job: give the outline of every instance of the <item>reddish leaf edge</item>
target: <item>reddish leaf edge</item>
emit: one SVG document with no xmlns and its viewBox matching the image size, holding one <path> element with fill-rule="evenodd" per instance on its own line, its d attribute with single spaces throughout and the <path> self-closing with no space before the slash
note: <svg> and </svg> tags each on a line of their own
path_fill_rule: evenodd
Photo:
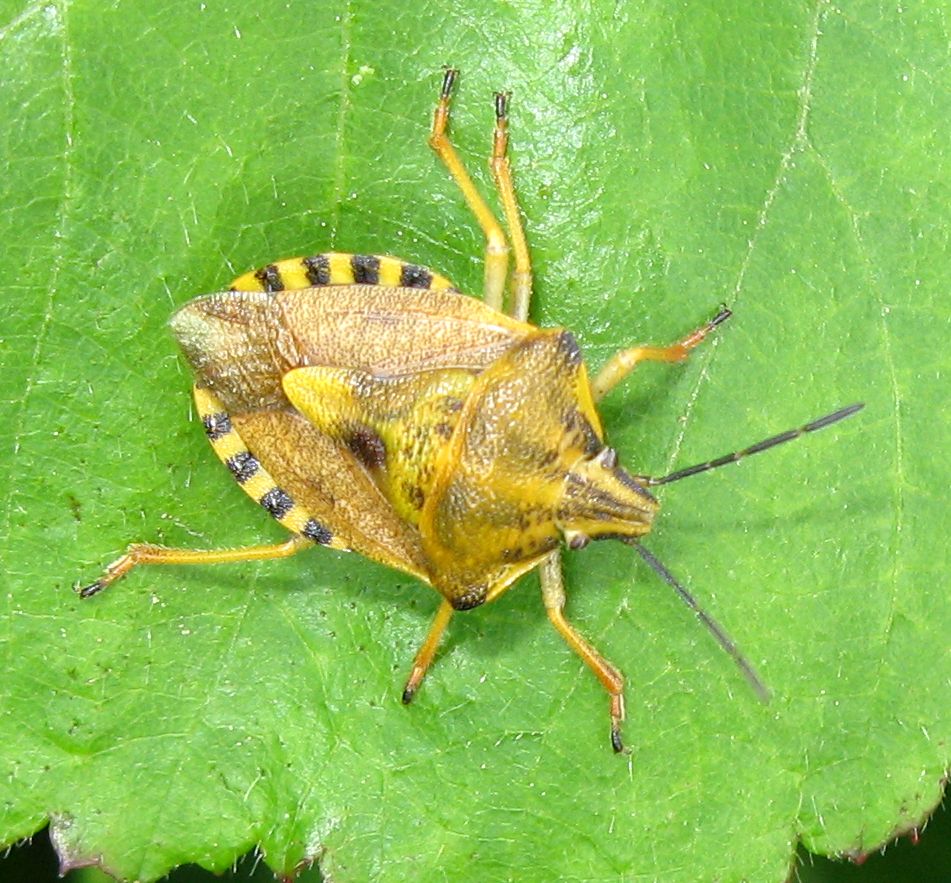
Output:
<svg viewBox="0 0 951 883">
<path fill-rule="evenodd" d="M 94 867 L 118 881 L 129 880 L 107 862 L 101 852 L 86 852 L 74 848 L 69 835 L 70 830 L 78 823 L 70 814 L 54 813 L 49 815 L 49 838 L 58 859 L 58 872 L 61 877 L 74 870 Z M 287 872 L 268 866 L 280 883 L 293 883 L 301 873 L 314 867 L 320 868 L 320 863 L 325 853 L 323 846 L 318 846 L 313 855 L 306 856 Z M 230 863 L 234 869 L 246 856 L 253 856 L 255 861 L 264 861 L 267 865 L 267 857 L 259 845 L 246 852 L 235 852 Z M 165 869 L 156 879 L 163 877 L 182 865 L 173 865 Z M 212 873 L 220 873 L 219 869 L 205 868 Z M 321 871 L 322 879 L 327 876 Z M 197 860 L 196 865 L 203 867 Z"/>
<path fill-rule="evenodd" d="M 60 876 L 72 871 L 94 866 L 119 882 L 127 879 L 106 861 L 102 852 L 87 852 L 74 847 L 70 833 L 78 823 L 72 815 L 65 813 L 51 813 L 48 818 L 50 841 L 57 856 Z M 939 797 L 931 807 L 923 811 L 919 818 L 901 820 L 882 841 L 871 845 L 859 842 L 855 846 L 823 856 L 832 860 L 846 861 L 859 866 L 875 853 L 884 854 L 890 846 L 903 839 L 908 839 L 917 844 L 934 814 L 944 802 L 951 777 L 951 769 L 941 777 Z M 287 871 L 270 868 L 282 883 L 293 883 L 301 873 L 316 866 L 322 872 L 321 863 L 326 853 L 323 847 L 318 847 L 313 854 L 304 858 L 293 868 Z M 231 862 L 233 867 L 249 856 L 254 856 L 254 860 L 267 862 L 267 857 L 258 845 L 244 853 L 235 852 Z M 796 881 L 800 860 L 798 851 L 792 855 L 787 881 Z M 5 849 L 23 843 L 42 831 L 41 825 L 31 834 L 2 845 Z M 162 876 L 176 869 L 177 865 L 165 869 Z M 809 854 L 822 855 L 804 848 Z"/>
<path fill-rule="evenodd" d="M 837 861 L 846 861 L 856 866 L 861 866 L 876 853 L 884 855 L 889 846 L 895 845 L 904 838 L 909 839 L 914 846 L 918 844 L 931 819 L 944 802 L 947 795 L 947 786 L 951 778 L 951 770 L 946 770 L 939 782 L 940 793 L 936 801 L 918 817 L 914 819 L 905 819 L 898 823 L 882 841 L 872 845 L 859 842 L 854 846 L 830 854 L 814 853 L 799 840 L 799 844 L 806 853 Z M 793 883 L 798 880 L 797 870 L 800 865 L 798 849 L 792 859 L 786 883 Z"/>
</svg>

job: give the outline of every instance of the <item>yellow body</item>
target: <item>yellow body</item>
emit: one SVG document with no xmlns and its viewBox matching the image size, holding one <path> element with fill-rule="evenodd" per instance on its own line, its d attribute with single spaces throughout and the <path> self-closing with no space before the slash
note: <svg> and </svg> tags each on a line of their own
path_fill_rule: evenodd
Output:
<svg viewBox="0 0 951 883">
<path fill-rule="evenodd" d="M 172 327 L 197 375 L 196 403 L 214 449 L 245 490 L 288 529 L 317 543 L 356 551 L 427 581 L 458 610 L 473 607 L 495 597 L 543 558 L 565 536 L 640 535 L 649 529 L 656 502 L 614 463 L 604 469 L 603 436 L 586 371 L 573 337 L 561 329 L 544 330 L 511 318 L 455 291 L 445 278 L 392 258 L 333 254 L 285 261 L 235 280 L 235 289 L 193 300 L 172 317 Z M 408 277 L 399 267 L 413 266 L 416 280 L 438 280 L 438 288 L 383 285 L 379 280 L 355 285 L 353 267 L 387 267 L 392 280 Z M 314 287 L 299 268 L 324 266 L 323 284 Z"/>
</svg>

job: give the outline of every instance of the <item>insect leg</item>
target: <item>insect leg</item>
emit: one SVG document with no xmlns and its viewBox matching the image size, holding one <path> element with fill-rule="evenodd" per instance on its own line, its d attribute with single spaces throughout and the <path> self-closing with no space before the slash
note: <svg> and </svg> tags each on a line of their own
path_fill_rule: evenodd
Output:
<svg viewBox="0 0 951 883">
<path fill-rule="evenodd" d="M 500 224 L 476 188 L 451 142 L 447 133 L 450 101 L 452 90 L 458 71 L 448 67 L 445 71 L 440 97 L 434 115 L 429 144 L 443 162 L 462 192 L 468 206 L 475 216 L 486 237 L 484 299 L 490 307 L 501 311 L 507 272 L 509 248 Z"/>
<path fill-rule="evenodd" d="M 621 734 L 621 724 L 624 718 L 624 701 L 623 696 L 624 680 L 622 674 L 590 645 L 564 616 L 565 596 L 560 560 L 557 555 L 550 555 L 542 562 L 540 571 L 543 600 L 550 621 L 572 649 L 576 652 L 595 674 L 610 696 L 611 742 L 614 751 L 620 753 L 624 750 Z"/>
<path fill-rule="evenodd" d="M 596 400 L 600 399 L 621 381 L 642 361 L 680 362 L 687 358 L 691 350 L 704 340 L 707 335 L 731 316 L 731 311 L 723 306 L 720 311 L 707 323 L 676 343 L 666 347 L 641 346 L 624 349 L 615 354 L 602 368 L 592 383 L 592 389 Z"/>
<path fill-rule="evenodd" d="M 516 319 L 527 321 L 532 291 L 532 271 L 525 233 L 521 218 L 507 151 L 508 140 L 507 93 L 495 93 L 496 124 L 494 131 L 492 156 L 490 164 L 502 203 L 512 245 L 515 266 L 512 279 L 513 297 L 511 313 Z"/>
<path fill-rule="evenodd" d="M 295 536 L 283 543 L 217 550 L 198 550 L 171 548 L 150 544 L 131 544 L 125 554 L 108 566 L 100 579 L 78 590 L 81 598 L 90 597 L 121 578 L 137 565 L 150 564 L 182 565 L 187 564 L 207 564 L 289 557 L 306 547 L 313 547 L 313 543 L 301 536 Z"/>
<path fill-rule="evenodd" d="M 436 653 L 440 639 L 455 610 L 447 600 L 443 600 L 438 610 L 425 640 L 416 655 L 410 675 L 406 683 L 402 696 L 402 702 L 407 705 L 412 701 Z"/>
</svg>

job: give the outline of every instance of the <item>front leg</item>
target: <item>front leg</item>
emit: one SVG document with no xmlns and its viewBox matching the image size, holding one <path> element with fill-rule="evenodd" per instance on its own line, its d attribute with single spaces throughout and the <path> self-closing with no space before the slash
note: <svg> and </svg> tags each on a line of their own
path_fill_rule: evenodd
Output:
<svg viewBox="0 0 951 883">
<path fill-rule="evenodd" d="M 689 356 L 690 351 L 702 342 L 708 334 L 732 315 L 731 311 L 725 307 L 721 307 L 720 311 L 707 323 L 678 342 L 666 347 L 641 346 L 624 349 L 615 354 L 602 368 L 592 383 L 592 387 L 595 399 L 599 400 L 627 376 L 641 361 L 658 361 L 672 363 L 683 361 Z"/>
</svg>

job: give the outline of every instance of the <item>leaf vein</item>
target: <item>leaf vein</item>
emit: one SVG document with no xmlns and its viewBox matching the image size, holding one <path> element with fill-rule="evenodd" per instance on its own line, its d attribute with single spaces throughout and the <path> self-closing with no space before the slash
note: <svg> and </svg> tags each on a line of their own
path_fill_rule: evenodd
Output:
<svg viewBox="0 0 951 883">
<path fill-rule="evenodd" d="M 789 145 L 781 154 L 773 182 L 766 192 L 745 252 L 740 262 L 733 293 L 732 306 L 736 305 L 739 301 L 746 275 L 761 234 L 767 225 L 770 212 L 780 189 L 785 181 L 795 156 L 809 145 L 808 126 L 811 109 L 814 78 L 817 65 L 819 41 L 822 31 L 822 24 L 829 0 L 817 0 L 811 19 L 810 34 L 801 85 L 798 91 L 799 107 Z M 679 455 L 690 419 L 694 410 L 702 388 L 707 379 L 717 350 L 718 341 L 715 337 L 703 354 L 702 363 L 692 390 L 687 395 L 681 419 L 667 459 L 667 471 L 671 470 Z"/>
<path fill-rule="evenodd" d="M 341 94 L 336 123 L 334 179 L 333 188 L 335 196 L 330 225 L 330 246 L 336 248 L 346 177 L 346 165 L 344 148 L 347 119 L 352 110 L 352 98 L 349 75 L 352 53 L 352 10 L 350 0 L 344 6 L 340 18 L 341 40 L 341 79 L 340 84 Z"/>
</svg>

